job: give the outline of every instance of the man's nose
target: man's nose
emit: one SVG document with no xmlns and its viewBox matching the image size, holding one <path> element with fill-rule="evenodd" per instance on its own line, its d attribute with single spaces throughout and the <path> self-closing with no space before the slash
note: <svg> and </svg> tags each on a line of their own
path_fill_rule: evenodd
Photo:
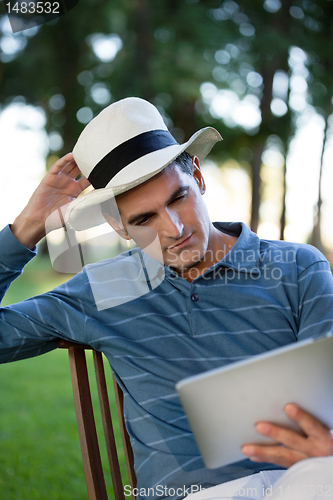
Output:
<svg viewBox="0 0 333 500">
<path fill-rule="evenodd" d="M 165 237 L 178 238 L 182 237 L 184 226 L 180 218 L 178 213 L 172 210 L 167 209 L 164 214 L 164 216 L 162 219 L 162 232 Z"/>
</svg>

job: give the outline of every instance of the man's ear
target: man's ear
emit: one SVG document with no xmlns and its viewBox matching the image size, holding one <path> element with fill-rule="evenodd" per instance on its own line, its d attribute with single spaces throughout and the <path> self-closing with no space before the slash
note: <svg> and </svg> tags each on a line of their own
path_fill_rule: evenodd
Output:
<svg viewBox="0 0 333 500">
<path fill-rule="evenodd" d="M 202 174 L 200 165 L 198 157 L 194 156 L 192 156 L 192 173 L 193 177 L 197 184 L 200 190 L 201 194 L 204 194 L 206 190 L 206 187 L 204 179 Z"/>
<path fill-rule="evenodd" d="M 102 211 L 103 216 L 107 223 L 123 238 L 127 240 L 130 240 L 131 238 L 126 231 L 123 226 L 122 223 L 111 216 Z"/>
</svg>

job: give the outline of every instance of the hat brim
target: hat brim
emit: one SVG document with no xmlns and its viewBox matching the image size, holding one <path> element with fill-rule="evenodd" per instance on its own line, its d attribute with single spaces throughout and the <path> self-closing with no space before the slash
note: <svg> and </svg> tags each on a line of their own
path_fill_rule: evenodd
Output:
<svg viewBox="0 0 333 500">
<path fill-rule="evenodd" d="M 212 148 L 219 141 L 223 139 L 217 130 L 211 127 L 206 127 L 197 132 L 185 143 L 181 145 L 174 145 L 152 152 L 137 160 L 131 164 L 131 178 L 126 182 L 119 183 L 119 177 L 115 176 L 107 187 L 90 191 L 86 194 L 80 195 L 77 199 L 70 203 L 66 211 L 65 218 L 66 225 L 77 231 L 85 230 L 99 225 L 105 223 L 101 208 L 101 203 L 133 188 L 141 184 L 160 172 L 181 154 L 182 152 L 187 151 L 191 156 L 194 155 L 201 161 L 207 156 Z M 133 177 L 133 166 L 139 175 Z"/>
</svg>

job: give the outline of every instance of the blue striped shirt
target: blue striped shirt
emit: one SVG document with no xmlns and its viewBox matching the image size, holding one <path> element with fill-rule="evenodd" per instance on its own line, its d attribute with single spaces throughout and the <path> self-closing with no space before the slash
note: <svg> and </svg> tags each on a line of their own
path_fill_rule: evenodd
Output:
<svg viewBox="0 0 333 500">
<path fill-rule="evenodd" d="M 166 488 L 185 488 L 195 484 L 207 487 L 264 470 L 275 469 L 274 465 L 256 463 L 246 460 L 214 470 L 205 469 L 175 390 L 175 383 L 184 377 L 240 360 L 306 338 L 325 334 L 333 330 L 333 279 L 328 263 L 319 250 L 307 245 L 261 240 L 242 223 L 213 223 L 220 230 L 239 237 L 233 248 L 220 261 L 190 283 L 166 266 L 159 286 L 152 287 L 142 265 L 143 257 L 140 249 L 85 267 L 81 273 L 53 291 L 1 309 L 0 314 L 0 361 L 5 362 L 40 354 L 54 348 L 59 337 L 91 345 L 105 354 L 125 394 L 125 417 L 135 456 L 135 468 L 141 493 L 150 488 L 149 497 L 163 498 Z M 12 280 L 20 274 L 23 267 L 35 253 L 22 246 L 7 227 L 1 232 L 0 285 L 2 296 Z M 92 287 L 110 292 L 110 297 L 118 297 L 115 293 L 119 279 L 128 285 L 132 281 L 145 283 L 146 289 L 139 297 L 135 292 L 133 300 L 113 302 L 102 308 L 97 308 Z M 92 283 L 95 276 L 99 276 L 100 283 Z"/>
</svg>

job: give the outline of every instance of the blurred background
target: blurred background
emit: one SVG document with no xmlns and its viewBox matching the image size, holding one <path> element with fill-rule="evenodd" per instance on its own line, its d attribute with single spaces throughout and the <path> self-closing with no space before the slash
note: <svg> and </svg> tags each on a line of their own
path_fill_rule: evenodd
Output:
<svg viewBox="0 0 333 500">
<path fill-rule="evenodd" d="M 11 222 L 24 206 L 45 172 L 57 158 L 71 150 L 84 126 L 110 102 L 129 96 L 138 96 L 148 99 L 157 106 L 170 130 L 180 143 L 200 128 L 210 125 L 219 130 L 225 141 L 216 145 L 203 167 L 207 188 L 205 196 L 212 220 L 246 222 L 260 237 L 311 243 L 321 250 L 333 266 L 333 198 L 331 194 L 333 183 L 333 0 L 254 0 L 250 1 L 215 0 L 81 0 L 72 11 L 52 22 L 13 35 L 3 5 L 0 18 L 0 228 Z M 40 465 L 33 465 L 31 450 L 38 440 L 33 436 L 23 453 L 20 447 L 9 453 L 10 446 L 19 441 L 15 437 L 30 414 L 47 414 L 47 422 L 64 420 L 64 409 L 74 412 L 71 403 L 49 408 L 55 398 L 49 397 L 47 409 L 36 410 L 36 398 L 23 402 L 27 389 L 15 395 L 14 389 L 6 389 L 6 396 L 1 395 L 0 422 L 2 441 L 0 455 L 0 498 L 44 499 L 42 478 L 53 484 L 47 498 L 67 499 L 64 488 L 57 491 L 54 480 L 47 477 L 51 466 L 45 463 L 46 455 L 51 464 L 66 464 L 66 470 L 76 464 L 75 473 L 68 474 L 68 498 L 86 498 L 85 490 L 77 490 L 83 479 L 79 457 L 64 460 L 71 438 L 76 451 L 75 416 L 68 416 L 72 429 L 65 444 L 59 445 L 59 427 L 53 441 L 50 432 L 46 440 L 48 453 L 42 452 Z M 27 373 L 38 373 L 29 383 L 35 388 L 42 370 L 42 390 L 56 391 L 59 386 L 55 372 L 63 366 L 63 385 L 70 381 L 64 354 L 51 353 L 41 358 L 1 367 L 2 387 L 11 379 L 21 387 L 23 366 Z M 49 289 L 69 277 L 52 270 L 45 244 L 41 244 L 40 257 L 30 264 L 20 280 L 12 285 L 5 299 L 6 304 Z M 2 422 L 13 425 L 13 410 L 17 413 L 18 424 L 6 437 Z M 123 246 L 112 234 L 113 253 L 117 253 Z M 62 449 L 60 456 L 50 458 L 50 449 Z M 9 395 L 14 400 L 5 416 L 6 402 Z M 63 236 L 54 234 L 54 243 L 58 244 Z M 96 241 L 97 233 L 91 233 L 87 238 Z"/>
<path fill-rule="evenodd" d="M 332 48 L 333 2 L 329 0 L 256 0 L 251 2 L 227 0 L 162 0 L 155 2 L 147 0 L 103 1 L 81 0 L 80 4 L 67 14 L 43 26 L 12 35 L 7 15 L 1 16 L 0 130 L 1 144 L 1 196 L 0 227 L 10 222 L 24 205 L 47 168 L 59 157 L 72 149 L 81 130 L 98 112 L 113 101 L 129 96 L 139 96 L 150 100 L 158 107 L 171 131 L 180 143 L 200 128 L 211 124 L 220 131 L 225 141 L 215 146 L 205 167 L 209 188 L 206 197 L 213 220 L 243 220 L 262 237 L 310 242 L 322 250 L 332 262 L 333 234 L 330 223 L 333 213 L 333 201 L 329 191 L 333 181 L 332 157 L 332 92 L 333 87 Z"/>
</svg>

